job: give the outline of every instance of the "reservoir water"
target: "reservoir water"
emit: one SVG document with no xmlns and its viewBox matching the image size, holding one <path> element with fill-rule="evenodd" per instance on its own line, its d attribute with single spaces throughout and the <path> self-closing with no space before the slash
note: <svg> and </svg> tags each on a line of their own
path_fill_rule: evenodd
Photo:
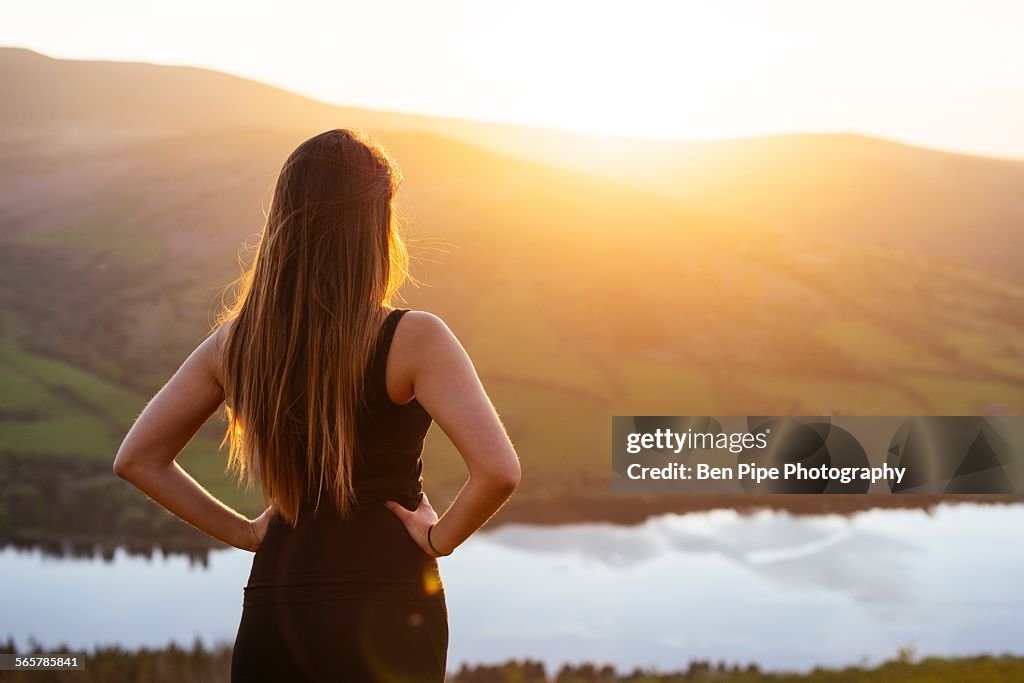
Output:
<svg viewBox="0 0 1024 683">
<path fill-rule="evenodd" d="M 508 525 L 476 535 L 441 563 L 451 625 L 449 666 L 524 658 L 545 661 L 551 674 L 564 662 L 610 663 L 623 672 L 638 666 L 669 670 L 685 668 L 691 659 L 759 664 L 762 668 L 806 670 L 812 667 L 872 663 L 892 658 L 900 647 L 913 647 L 918 655 L 1024 654 L 1024 505 L 943 505 L 933 510 L 876 510 L 848 516 L 795 516 L 775 511 L 744 516 L 732 511 L 657 516 L 633 527 L 594 523 L 554 526 Z M 7 548 L 0 552 L 0 574 L 7 589 L 0 620 L 0 639 L 10 635 L 23 648 L 31 637 L 48 647 L 62 643 L 85 651 L 97 644 L 150 645 L 232 642 L 252 554 L 234 550 L 212 551 L 205 567 L 182 556 L 137 557 L 117 550 L 112 560 L 58 558 Z"/>
</svg>

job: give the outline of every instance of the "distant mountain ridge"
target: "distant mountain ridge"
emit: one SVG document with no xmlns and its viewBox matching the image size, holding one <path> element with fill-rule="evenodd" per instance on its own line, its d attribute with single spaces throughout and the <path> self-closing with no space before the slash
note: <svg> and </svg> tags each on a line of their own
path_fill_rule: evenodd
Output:
<svg viewBox="0 0 1024 683">
<path fill-rule="evenodd" d="M 13 148 L 44 139 L 64 145 L 100 146 L 126 139 L 240 129 L 294 131 L 295 141 L 328 127 L 353 126 L 379 133 L 402 130 L 434 133 L 481 146 L 505 154 L 606 177 L 660 195 L 695 210 L 791 233 L 889 248 L 910 249 L 985 269 L 993 268 L 1014 280 L 1024 276 L 1024 162 L 934 151 L 856 135 L 808 134 L 702 142 L 635 140 L 530 127 L 333 106 L 257 82 L 204 69 L 135 63 L 57 60 L 21 48 L 0 48 L 0 141 Z"/>
<path fill-rule="evenodd" d="M 287 154 L 304 138 L 326 127 L 355 126 L 370 130 L 388 146 L 406 173 L 399 199 L 412 246 L 415 276 L 427 286 L 405 288 L 406 306 L 438 312 L 465 343 L 532 475 L 520 501 L 606 490 L 609 415 L 980 414 L 1024 411 L 1024 281 L 1021 274 L 1024 164 L 936 152 L 858 136 L 806 135 L 700 143 L 638 142 L 530 128 L 334 107 L 264 85 L 201 69 L 52 59 L 27 51 L 1 49 L 0 59 L 0 282 L 0 387 L 0 444 L 0 455 L 109 458 L 144 401 L 209 330 L 223 288 L 238 274 L 237 251 L 258 233 L 273 180 Z M 184 459 L 201 481 L 230 496 L 216 452 L 216 433 L 204 432 Z M 436 433 L 429 442 L 429 477 L 446 492 L 461 484 L 462 463 Z"/>
</svg>

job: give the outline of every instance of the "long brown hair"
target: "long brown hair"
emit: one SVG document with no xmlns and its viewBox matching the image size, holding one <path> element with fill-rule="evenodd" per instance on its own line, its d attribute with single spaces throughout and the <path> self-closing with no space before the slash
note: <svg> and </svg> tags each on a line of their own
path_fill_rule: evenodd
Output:
<svg viewBox="0 0 1024 683">
<path fill-rule="evenodd" d="M 363 379 L 380 327 L 382 309 L 389 304 L 408 275 L 408 254 L 400 233 L 394 201 L 402 173 L 381 144 L 363 132 L 339 129 L 319 134 L 302 143 L 286 160 L 277 180 L 255 257 L 236 285 L 234 300 L 223 308 L 219 323 L 231 322 L 222 352 L 227 428 L 223 443 L 229 441 L 228 468 L 251 489 L 254 476 L 258 473 L 265 502 L 273 501 L 280 514 L 293 525 L 297 522 L 302 496 L 315 490 L 317 507 L 325 488 L 344 517 L 353 509 L 352 466 L 355 455 L 355 418 L 364 399 Z"/>
</svg>

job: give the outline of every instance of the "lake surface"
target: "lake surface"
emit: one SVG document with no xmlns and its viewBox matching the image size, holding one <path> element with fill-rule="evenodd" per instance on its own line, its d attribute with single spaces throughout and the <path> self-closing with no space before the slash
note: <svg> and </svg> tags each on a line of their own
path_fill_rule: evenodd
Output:
<svg viewBox="0 0 1024 683">
<path fill-rule="evenodd" d="M 638 526 L 581 524 L 552 527 L 510 524 L 474 537 L 441 563 L 451 623 L 450 667 L 526 657 L 546 661 L 550 674 L 563 662 L 611 663 L 623 672 L 639 666 L 669 670 L 685 668 L 691 659 L 760 664 L 764 668 L 805 670 L 813 666 L 874 663 L 893 657 L 900 646 L 913 646 L 919 655 L 1024 654 L 1024 506 L 949 505 L 933 510 L 876 510 L 850 516 L 799 517 L 768 511 L 746 517 L 730 511 L 655 517 Z M 118 551 L 113 561 L 55 558 L 9 548 L 0 553 L 0 579 L 6 589 L 0 619 L 0 639 L 10 634 L 22 648 L 31 636 L 48 647 L 64 641 L 77 650 L 112 643 L 130 647 L 176 642 L 189 646 L 197 636 L 209 644 L 233 641 L 252 554 L 233 550 L 214 551 L 206 568 L 180 556 L 135 557 Z"/>
</svg>

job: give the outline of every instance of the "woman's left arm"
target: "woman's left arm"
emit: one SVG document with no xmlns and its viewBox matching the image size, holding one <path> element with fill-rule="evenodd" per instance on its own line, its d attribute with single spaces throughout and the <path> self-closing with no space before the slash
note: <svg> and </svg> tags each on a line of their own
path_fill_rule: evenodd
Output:
<svg viewBox="0 0 1024 683">
<path fill-rule="evenodd" d="M 219 408 L 225 397 L 217 369 L 219 328 L 205 339 L 191 354 L 168 382 L 145 407 L 125 438 L 114 460 L 113 469 L 116 475 L 130 482 L 158 503 L 183 520 L 207 534 L 238 548 L 255 551 L 260 544 L 273 507 L 255 520 L 251 520 L 219 501 L 177 464 L 176 458 L 210 416 Z"/>
</svg>

